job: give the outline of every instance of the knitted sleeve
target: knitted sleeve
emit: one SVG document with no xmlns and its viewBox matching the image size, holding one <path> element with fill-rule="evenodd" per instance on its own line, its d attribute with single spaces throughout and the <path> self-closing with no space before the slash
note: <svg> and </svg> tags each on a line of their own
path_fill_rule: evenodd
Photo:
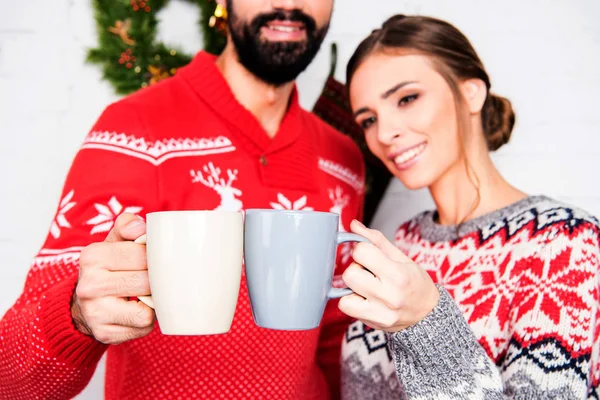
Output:
<svg viewBox="0 0 600 400">
<path fill-rule="evenodd" d="M 118 146 L 119 141 L 107 140 L 121 132 L 137 136 L 142 134 L 135 115 L 119 103 L 108 107 L 98 120 L 74 159 L 64 184 L 61 200 L 44 244 L 32 263 L 21 295 L 0 321 L 0 399 L 70 399 L 85 388 L 94 372 L 97 364 L 107 347 L 94 339 L 75 330 L 70 309 L 72 296 L 77 282 L 79 254 L 85 245 L 104 240 L 119 213 L 128 212 L 143 215 L 157 206 L 157 184 L 156 167 L 150 163 L 128 155 Z M 121 142 L 128 140 L 132 136 L 122 135 Z"/>
<path fill-rule="evenodd" d="M 494 399 L 575 399 L 598 398 L 599 356 L 599 283 L 600 251 L 599 230 L 595 224 L 584 222 L 582 226 L 567 228 L 557 234 L 534 254 L 530 256 L 520 272 L 518 287 L 512 303 L 510 327 L 512 327 L 510 344 L 506 355 L 496 366 L 479 343 L 456 304 L 444 288 L 440 288 L 441 297 L 437 307 L 423 320 L 408 329 L 389 335 L 389 341 L 398 375 L 407 397 L 411 399 L 429 399 L 442 398 L 465 399 L 477 398 Z"/>
</svg>

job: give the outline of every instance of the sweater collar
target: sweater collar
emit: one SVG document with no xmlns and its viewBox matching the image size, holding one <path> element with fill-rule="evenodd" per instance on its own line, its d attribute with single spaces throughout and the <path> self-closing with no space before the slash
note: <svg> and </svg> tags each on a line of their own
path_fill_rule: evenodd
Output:
<svg viewBox="0 0 600 400">
<path fill-rule="evenodd" d="M 460 225 L 442 225 L 437 222 L 438 214 L 435 210 L 425 212 L 421 214 L 418 223 L 421 237 L 429 241 L 434 242 L 453 241 L 493 225 L 503 226 L 506 219 L 509 219 L 515 215 L 533 208 L 541 202 L 549 200 L 549 198 L 543 195 L 531 195 L 524 198 L 504 207 L 486 214 L 469 220 Z"/>
<path fill-rule="evenodd" d="M 223 120 L 236 132 L 241 146 L 260 164 L 261 175 L 266 185 L 313 191 L 319 189 L 315 178 L 318 171 L 318 160 L 316 144 L 314 140 L 314 132 L 307 131 L 307 122 L 299 102 L 297 88 L 294 86 L 287 111 L 274 138 L 270 138 L 255 116 L 238 102 L 215 62 L 217 57 L 201 50 L 190 63 L 177 73 L 185 79 L 193 91 Z M 291 157 L 289 152 L 294 152 Z"/>
<path fill-rule="evenodd" d="M 301 108 L 299 102 L 297 90 L 295 86 L 292 92 L 288 109 L 274 138 L 270 138 L 255 116 L 237 101 L 227 82 L 216 65 L 216 56 L 201 50 L 183 71 L 183 76 L 187 79 L 195 93 L 199 96 L 223 119 L 235 127 L 249 139 L 250 139 L 256 148 L 254 150 L 264 154 L 274 152 L 290 145 L 300 136 L 300 126 Z"/>
</svg>

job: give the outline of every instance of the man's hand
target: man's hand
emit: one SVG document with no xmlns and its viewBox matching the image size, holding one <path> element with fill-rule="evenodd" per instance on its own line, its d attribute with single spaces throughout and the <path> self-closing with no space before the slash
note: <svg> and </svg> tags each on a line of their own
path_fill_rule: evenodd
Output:
<svg viewBox="0 0 600 400">
<path fill-rule="evenodd" d="M 155 316 L 154 311 L 140 302 L 130 300 L 127 298 L 150 294 L 147 267 L 145 246 L 131 242 L 145 233 L 146 227 L 144 222 L 133 214 L 122 214 L 117 219 L 113 228 L 104 242 L 89 245 L 81 252 L 78 284 L 73 297 L 71 311 L 76 328 L 83 333 L 94 337 L 99 341 L 106 344 L 116 344 L 148 335 L 153 329 Z"/>
</svg>

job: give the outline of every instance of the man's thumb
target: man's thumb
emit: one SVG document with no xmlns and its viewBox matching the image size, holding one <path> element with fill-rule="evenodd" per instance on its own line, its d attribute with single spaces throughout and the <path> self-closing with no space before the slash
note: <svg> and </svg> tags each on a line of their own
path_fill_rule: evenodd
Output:
<svg viewBox="0 0 600 400">
<path fill-rule="evenodd" d="M 142 218 L 134 214 L 124 213 L 119 215 L 112 229 L 105 240 L 107 242 L 132 241 L 146 233 L 146 225 Z"/>
</svg>

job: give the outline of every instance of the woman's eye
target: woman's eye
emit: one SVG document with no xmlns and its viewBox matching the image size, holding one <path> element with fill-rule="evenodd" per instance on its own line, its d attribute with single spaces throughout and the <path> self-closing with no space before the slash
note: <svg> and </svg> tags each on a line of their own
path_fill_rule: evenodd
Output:
<svg viewBox="0 0 600 400">
<path fill-rule="evenodd" d="M 371 117 L 367 118 L 360 123 L 360 127 L 361 126 L 363 130 L 365 130 L 371 126 L 375 121 L 375 117 Z"/>
<path fill-rule="evenodd" d="M 398 105 L 400 106 L 404 106 L 410 103 L 418 98 L 418 95 L 416 94 L 407 96 L 401 98 Z"/>
</svg>

